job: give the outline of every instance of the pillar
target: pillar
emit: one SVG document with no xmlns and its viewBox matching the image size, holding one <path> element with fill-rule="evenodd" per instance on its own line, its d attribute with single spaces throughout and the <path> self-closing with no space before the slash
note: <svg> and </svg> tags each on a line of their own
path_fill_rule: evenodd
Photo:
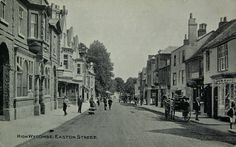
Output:
<svg viewBox="0 0 236 147">
<path fill-rule="evenodd" d="M 40 87 L 39 82 L 39 76 L 36 76 L 35 79 L 35 98 L 34 111 L 34 115 L 40 115 L 40 111 L 39 96 L 39 85 Z"/>
<path fill-rule="evenodd" d="M 44 77 L 40 77 L 42 78 L 38 81 L 40 81 L 39 84 L 39 101 L 41 114 L 45 114 L 45 110 L 44 97 L 44 89 L 45 91 L 44 86 Z"/>
</svg>

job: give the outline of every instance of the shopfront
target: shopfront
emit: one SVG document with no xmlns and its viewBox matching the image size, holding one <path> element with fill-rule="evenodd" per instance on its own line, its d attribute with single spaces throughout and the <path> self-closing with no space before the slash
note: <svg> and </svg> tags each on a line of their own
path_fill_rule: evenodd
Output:
<svg viewBox="0 0 236 147">
<path fill-rule="evenodd" d="M 214 116 L 215 118 L 220 117 L 227 117 L 226 113 L 227 111 L 230 107 L 231 102 L 236 102 L 236 78 L 217 78 L 219 79 L 214 79 L 213 90 L 213 108 Z"/>
</svg>

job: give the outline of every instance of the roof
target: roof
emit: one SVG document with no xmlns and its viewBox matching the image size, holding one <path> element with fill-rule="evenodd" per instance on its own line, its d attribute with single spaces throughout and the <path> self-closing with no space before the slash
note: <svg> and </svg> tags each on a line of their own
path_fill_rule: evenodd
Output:
<svg viewBox="0 0 236 147">
<path fill-rule="evenodd" d="M 163 50 L 159 50 L 158 53 L 161 54 L 172 54 L 170 53 L 179 47 L 176 46 L 169 46 Z"/>
<path fill-rule="evenodd" d="M 205 45 L 204 44 L 202 48 L 205 49 L 209 48 L 213 48 L 220 45 L 233 39 L 236 39 L 236 19 L 234 19 L 232 20 L 218 28 L 211 36 L 207 41 Z"/>
<path fill-rule="evenodd" d="M 197 46 L 198 50 L 189 58 L 185 60 L 187 61 L 190 60 L 194 58 L 201 57 L 202 49 L 201 51 L 202 46 L 204 46 L 209 40 L 212 36 L 213 34 L 214 36 L 214 31 L 212 31 L 208 33 L 203 36 L 197 40 Z"/>
</svg>

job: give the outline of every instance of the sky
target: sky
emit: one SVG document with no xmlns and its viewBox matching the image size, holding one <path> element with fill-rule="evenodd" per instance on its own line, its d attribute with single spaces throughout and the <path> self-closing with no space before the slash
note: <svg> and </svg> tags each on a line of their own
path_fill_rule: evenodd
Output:
<svg viewBox="0 0 236 147">
<path fill-rule="evenodd" d="M 68 10 L 67 27 L 73 26 L 74 31 L 79 37 L 79 41 L 85 43 L 88 47 L 94 40 L 98 40 L 103 43 L 111 54 L 111 60 L 114 64 L 114 71 L 115 77 L 121 77 L 125 80 L 129 77 L 137 77 L 142 68 L 146 66 L 148 55 L 157 54 L 158 50 L 167 48 L 169 46 L 181 46 L 184 38 L 184 34 L 187 34 L 187 24 L 190 12 L 192 14 L 198 24 L 203 23 L 207 23 L 207 32 L 217 29 L 220 18 L 226 16 L 228 20 L 235 19 L 236 17 L 236 0 L 49 0 L 50 3 L 55 3 L 61 6 L 65 5 Z"/>
</svg>

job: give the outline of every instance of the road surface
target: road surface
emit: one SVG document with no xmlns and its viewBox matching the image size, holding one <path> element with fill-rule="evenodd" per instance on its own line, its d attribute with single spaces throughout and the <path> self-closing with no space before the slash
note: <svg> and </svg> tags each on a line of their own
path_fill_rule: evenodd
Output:
<svg viewBox="0 0 236 147">
<path fill-rule="evenodd" d="M 236 137 L 228 133 L 225 133 L 212 130 L 198 124 L 181 122 L 182 121 L 165 121 L 163 115 L 154 113 L 139 107 L 136 107 L 131 104 L 119 104 L 118 102 L 114 102 L 111 110 L 104 111 L 102 104 L 98 109 L 94 115 L 90 115 L 86 112 L 79 116 L 67 122 L 61 126 L 53 130 L 46 132 L 40 136 L 33 136 L 37 139 L 32 139 L 18 146 L 21 147 L 43 147 L 47 146 L 52 147 L 70 146 L 87 147 L 192 147 L 207 147 L 228 146 L 232 146 L 236 144 Z"/>
</svg>

